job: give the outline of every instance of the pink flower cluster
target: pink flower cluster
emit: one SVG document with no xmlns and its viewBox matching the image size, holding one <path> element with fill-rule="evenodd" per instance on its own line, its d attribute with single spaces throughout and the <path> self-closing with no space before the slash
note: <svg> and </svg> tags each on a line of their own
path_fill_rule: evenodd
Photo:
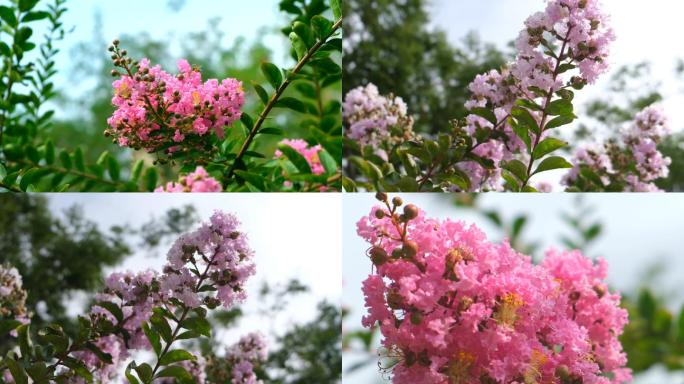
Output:
<svg viewBox="0 0 684 384">
<path fill-rule="evenodd" d="M 386 356 L 396 362 L 392 371 L 394 383 L 434 384 L 467 383 L 577 383 L 594 384 L 625 383 L 631 380 L 630 370 L 625 368 L 626 358 L 618 338 L 628 320 L 626 311 L 619 307 L 620 295 L 609 291 L 605 282 L 607 267 L 605 260 L 592 261 L 577 251 L 565 252 L 549 251 L 541 265 L 534 265 L 530 257 L 516 252 L 508 243 L 496 244 L 487 240 L 485 234 L 475 226 L 449 220 L 440 221 L 429 218 L 415 206 L 407 205 L 402 215 L 395 209 L 375 208 L 357 223 L 358 234 L 370 244 L 369 255 L 376 269 L 362 284 L 368 314 L 362 319 L 365 327 L 379 325 Z"/>
<path fill-rule="evenodd" d="M 509 160 L 519 153 L 524 153 L 525 144 L 513 131 L 507 120 L 517 100 L 523 99 L 546 107 L 546 103 L 552 100 L 548 96 L 560 90 L 572 87 L 580 88 L 589 83 L 593 83 L 608 70 L 608 57 L 610 44 L 615 38 L 607 16 L 602 12 L 599 0 L 549 0 L 545 11 L 534 14 L 527 21 L 517 40 L 518 58 L 500 71 L 495 70 L 477 77 L 469 86 L 473 98 L 465 104 L 471 112 L 474 108 L 486 108 L 493 111 L 498 121 L 496 125 L 476 114 L 467 116 L 466 132 L 473 137 L 478 129 L 491 129 L 501 134 L 484 143 L 480 143 L 474 154 L 493 160 L 497 166 L 503 160 Z M 490 171 L 473 162 L 464 164 L 463 170 L 471 176 L 474 190 L 483 185 L 487 189 L 499 189 L 500 170 Z M 538 123 L 542 121 L 541 112 L 531 110 Z M 553 48 L 555 57 L 548 54 L 549 47 Z M 575 73 L 568 80 L 566 73 Z"/>
<path fill-rule="evenodd" d="M 231 368 L 231 383 L 238 384 L 262 384 L 262 380 L 258 380 L 254 371 L 256 367 L 265 361 L 268 353 L 266 341 L 263 335 L 259 333 L 251 333 L 242 337 L 239 342 L 232 346 L 228 349 L 225 357 L 226 361 Z"/>
<path fill-rule="evenodd" d="M 223 188 L 220 182 L 209 175 L 203 167 L 198 166 L 195 171 L 180 177 L 179 182 L 170 182 L 163 186 L 158 187 L 154 192 L 166 192 L 170 193 L 195 192 L 201 193 L 222 192 Z"/>
<path fill-rule="evenodd" d="M 656 106 L 650 106 L 637 114 L 633 123 L 623 131 L 620 139 L 621 143 L 616 140 L 609 140 L 602 148 L 593 144 L 584 148 L 580 148 L 575 155 L 575 167 L 563 178 L 563 184 L 570 187 L 575 185 L 581 172 L 581 167 L 586 167 L 598 176 L 602 184 L 598 187 L 605 188 L 617 181 L 624 183 L 624 190 L 631 192 L 662 192 L 653 182 L 669 175 L 670 158 L 666 157 L 658 150 L 657 146 L 670 132 L 668 120 L 661 108 Z"/>
<path fill-rule="evenodd" d="M 321 163 L 319 156 L 319 153 L 323 148 L 319 145 L 311 147 L 305 140 L 299 139 L 286 139 L 280 142 L 294 149 L 306 159 L 314 175 L 320 175 L 325 173 L 325 169 Z M 284 154 L 277 149 L 275 153 L 275 158 L 280 158 Z"/>
<path fill-rule="evenodd" d="M 412 131 L 413 119 L 408 115 L 407 106 L 402 99 L 391 95 L 387 97 L 380 95 L 377 88 L 374 84 L 370 83 L 364 87 L 359 87 L 350 91 L 346 94 L 343 106 L 343 117 L 348 126 L 347 136 L 359 142 L 360 146 L 370 146 L 378 149 L 384 144 L 389 144 L 410 139 L 413 135 Z"/>
<path fill-rule="evenodd" d="M 125 329 L 129 336 L 128 341 L 116 334 L 98 339 L 95 344 L 105 352 L 111 354 L 115 364 L 105 366 L 92 352 L 81 352 L 77 355 L 91 368 L 97 368 L 99 378 L 106 381 L 116 376 L 118 365 L 129 356 L 131 349 L 152 349 L 142 329 L 143 322 L 148 322 L 155 307 L 176 308 L 180 303 L 189 309 L 205 306 L 211 310 L 221 305 L 228 309 L 245 299 L 244 285 L 247 279 L 255 273 L 253 253 L 248 244 L 246 235 L 240 231 L 240 224 L 236 216 L 216 211 L 207 223 L 203 223 L 199 229 L 180 236 L 168 252 L 167 261 L 162 273 L 150 270 L 139 272 L 117 272 L 110 275 L 105 282 L 106 290 L 97 297 L 98 301 L 109 301 L 120 307 L 125 318 L 121 325 L 107 309 L 97 305 L 92 308 L 91 317 L 96 323 L 98 318 L 104 318 Z M 192 271 L 199 271 L 200 275 Z"/>
<path fill-rule="evenodd" d="M 27 323 L 29 319 L 29 314 L 25 306 L 27 296 L 27 292 L 23 288 L 22 278 L 17 269 L 8 265 L 0 264 L 0 320 L 7 320 L 5 319 L 17 320 L 23 323 Z"/>
<path fill-rule="evenodd" d="M 134 72 L 126 66 L 128 72 L 113 83 L 115 94 L 111 102 L 118 108 L 108 120 L 110 128 L 105 132 L 116 139 L 119 145 L 138 149 L 143 148 L 150 152 L 165 150 L 170 153 L 178 149 L 190 138 L 199 138 L 213 130 L 220 139 L 224 136 L 224 127 L 230 126 L 241 117 L 241 111 L 245 98 L 241 82 L 232 78 L 219 81 L 213 78 L 203 83 L 201 73 L 197 68 L 193 68 L 186 60 L 180 60 L 178 64 L 179 74 L 174 76 L 164 71 L 159 65 L 151 66 L 148 59 L 142 59 Z"/>
</svg>

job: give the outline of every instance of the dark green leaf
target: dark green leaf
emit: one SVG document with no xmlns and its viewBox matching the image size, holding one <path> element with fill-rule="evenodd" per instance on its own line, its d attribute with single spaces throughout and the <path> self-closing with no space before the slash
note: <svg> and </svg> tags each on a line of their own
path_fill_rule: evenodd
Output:
<svg viewBox="0 0 684 384">
<path fill-rule="evenodd" d="M 577 116 L 571 115 L 563 115 L 555 118 L 549 121 L 545 126 L 545 130 L 555 128 L 572 123 L 576 117 Z"/>
<path fill-rule="evenodd" d="M 537 146 L 533 152 L 533 159 L 536 160 L 543 158 L 544 156 L 568 145 L 567 143 L 558 139 L 552 138 L 547 138 L 540 142 Z"/>
<path fill-rule="evenodd" d="M 506 162 L 502 163 L 502 168 L 510 172 L 523 183 L 527 181 L 528 177 L 527 170 L 527 166 L 518 160 L 513 160 Z"/>
<path fill-rule="evenodd" d="M 114 181 L 118 181 L 120 177 L 120 166 L 117 160 L 112 156 L 110 154 L 107 158 L 107 162 L 108 172 L 110 176 L 110 178 Z"/>
<path fill-rule="evenodd" d="M 3 337 L 10 332 L 14 330 L 22 324 L 22 323 L 16 320 L 10 319 L 6 319 L 8 320 L 0 320 L 0 337 Z"/>
<path fill-rule="evenodd" d="M 149 191 L 153 191 L 156 188 L 158 181 L 159 176 L 156 168 L 151 167 L 146 170 L 143 177 L 143 181 L 145 190 Z"/>
<path fill-rule="evenodd" d="M 283 79 L 282 77 L 282 73 L 278 67 L 271 63 L 265 62 L 261 64 L 261 68 L 262 72 L 274 89 L 278 89 L 282 83 Z"/>
<path fill-rule="evenodd" d="M 561 116 L 572 115 L 574 108 L 572 104 L 569 100 L 564 99 L 560 99 L 552 102 L 547 106 L 546 111 L 549 115 L 556 116 Z"/>
<path fill-rule="evenodd" d="M 266 127 L 268 128 L 263 128 L 259 130 L 259 134 L 271 135 L 275 135 L 282 136 L 284 133 L 282 129 L 276 128 Z"/>
<path fill-rule="evenodd" d="M 326 171 L 326 174 L 331 175 L 336 173 L 338 169 L 338 165 L 332 156 L 325 150 L 321 150 L 318 154 L 321 163 Z"/>
<path fill-rule="evenodd" d="M 153 370 L 151 366 L 146 363 L 144 363 L 134 367 L 135 371 L 138 373 L 138 377 L 140 378 L 143 383 L 151 383 L 152 381 L 153 374 Z"/>
<path fill-rule="evenodd" d="M 182 326 L 186 329 L 196 332 L 207 337 L 211 337 L 211 326 L 209 322 L 204 318 L 197 317 L 193 317 L 184 320 Z"/>
<path fill-rule="evenodd" d="M 311 19 L 311 23 L 315 34 L 321 40 L 325 39 L 331 32 L 333 23 L 326 18 L 320 15 L 316 15 Z"/>
<path fill-rule="evenodd" d="M 21 21 L 24 22 L 28 22 L 40 20 L 48 18 L 51 15 L 47 12 L 43 11 L 37 11 L 35 12 L 30 12 L 23 17 Z"/>
<path fill-rule="evenodd" d="M 147 338 L 152 346 L 154 351 L 158 357 L 161 352 L 161 346 L 160 337 L 157 333 L 152 330 L 147 322 L 143 322 L 142 328 Z"/>
<path fill-rule="evenodd" d="M 287 108 L 301 113 L 307 113 L 307 107 L 303 102 L 298 99 L 291 97 L 282 97 L 275 103 L 275 107 L 283 108 Z"/>
<path fill-rule="evenodd" d="M 28 377 L 23 367 L 13 360 L 9 358 L 3 360 L 9 369 L 13 379 L 16 384 L 28 384 Z"/>
<path fill-rule="evenodd" d="M 511 115 L 519 122 L 517 123 L 524 126 L 524 127 L 538 135 L 540 134 L 540 129 L 536 119 L 534 117 L 526 108 L 518 107 L 514 107 L 511 112 Z"/>
<path fill-rule="evenodd" d="M 311 168 L 307 160 L 298 152 L 290 146 L 286 144 L 279 144 L 278 148 L 292 163 L 297 169 L 300 173 L 305 174 L 311 174 Z"/>
<path fill-rule="evenodd" d="M 39 1 L 40 0 L 19 0 L 19 10 L 22 12 L 27 12 L 33 9 Z"/>
<path fill-rule="evenodd" d="M 251 130 L 254 126 L 254 122 L 252 117 L 247 113 L 243 112 L 240 119 L 243 125 L 249 130 Z"/>
<path fill-rule="evenodd" d="M 159 363 L 165 366 L 177 362 L 188 360 L 196 360 L 195 356 L 187 351 L 183 350 L 172 350 L 167 353 L 160 358 Z"/>
<path fill-rule="evenodd" d="M 498 122 L 498 120 L 494 112 L 487 108 L 482 108 L 478 107 L 476 108 L 472 108 L 469 112 L 473 114 L 481 117 L 485 119 L 489 122 L 494 126 L 496 126 Z"/>
<path fill-rule="evenodd" d="M 548 158 L 544 159 L 534 172 L 533 174 L 536 174 L 552 170 L 559 169 L 572 168 L 573 166 L 563 158 L 558 156 L 553 156 Z"/>
<path fill-rule="evenodd" d="M 154 313 L 150 318 L 150 322 L 155 330 L 159 333 L 163 340 L 168 343 L 171 341 L 172 333 L 171 329 L 167 321 L 163 316 L 158 313 Z"/>
<path fill-rule="evenodd" d="M 342 16 L 342 13 L 341 0 L 330 0 L 330 6 L 333 12 L 333 13 L 335 20 L 339 20 Z"/>
<path fill-rule="evenodd" d="M 8 24 L 13 27 L 17 27 L 18 21 L 12 8 L 5 6 L 0 6 L 0 18 L 3 20 Z"/>
<path fill-rule="evenodd" d="M 266 90 L 260 85 L 254 82 L 252 82 L 252 84 L 257 94 L 264 105 L 268 103 L 269 101 L 269 96 Z"/>
<path fill-rule="evenodd" d="M 119 323 L 123 321 L 124 317 L 123 311 L 122 310 L 118 305 L 112 302 L 102 301 L 94 304 L 105 309 L 111 313 L 116 319 Z"/>
<path fill-rule="evenodd" d="M 172 377 L 182 381 L 188 381 L 192 382 L 192 377 L 185 368 L 179 365 L 173 365 L 175 366 L 170 366 L 163 369 L 155 376 L 155 379 L 165 377 Z"/>
</svg>

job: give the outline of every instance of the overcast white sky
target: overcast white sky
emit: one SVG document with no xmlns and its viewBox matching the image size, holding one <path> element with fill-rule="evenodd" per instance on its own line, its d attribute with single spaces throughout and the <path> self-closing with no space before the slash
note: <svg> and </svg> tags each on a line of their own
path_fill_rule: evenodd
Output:
<svg viewBox="0 0 684 384">
<path fill-rule="evenodd" d="M 342 195 L 336 194 L 90 194 L 53 194 L 49 196 L 50 207 L 60 212 L 74 204 L 81 204 L 86 217 L 98 223 L 102 228 L 129 223 L 138 226 L 149 220 L 152 216 L 161 217 L 167 209 L 191 204 L 195 206 L 201 218 L 207 219 L 215 209 L 234 213 L 241 219 L 244 231 L 249 237 L 250 243 L 256 254 L 257 273 L 247 284 L 248 299 L 243 308 L 248 314 L 235 331 L 217 335 L 218 339 L 230 345 L 243 333 L 259 330 L 267 334 L 280 334 L 290 325 L 312 320 L 316 312 L 316 304 L 323 299 L 339 305 L 341 294 L 341 252 L 342 247 L 341 230 Z M 255 313 L 260 306 L 257 293 L 265 281 L 272 285 L 289 282 L 294 277 L 311 288 L 311 293 L 295 297 L 285 312 L 276 318 L 265 318 Z M 160 269 L 164 263 L 169 244 L 161 246 L 159 255 L 151 258 L 146 252 L 137 252 L 114 270 Z M 88 255 L 83 255 L 85 264 Z"/>
<path fill-rule="evenodd" d="M 647 268 L 657 262 L 663 262 L 667 267 L 663 275 L 658 278 L 657 291 L 669 298 L 674 308 L 684 303 L 684 297 L 681 291 L 681 277 L 684 273 L 684 257 L 681 252 L 684 247 L 682 220 L 684 216 L 684 195 L 678 194 L 586 194 L 585 199 L 593 208 L 593 217 L 603 222 L 605 232 L 588 253 L 593 256 L 603 256 L 609 263 L 609 282 L 612 286 L 625 292 L 633 292 L 640 284 L 641 277 Z M 486 194 L 481 197 L 482 207 L 498 210 L 508 222 L 521 213 L 528 213 L 530 220 L 524 234 L 524 239 L 541 242 L 540 252 L 552 247 L 562 248 L 560 236 L 569 232 L 559 217 L 561 212 L 571 211 L 578 196 L 569 194 L 528 195 L 520 194 Z M 343 302 L 351 311 L 343 326 L 348 331 L 360 328 L 360 319 L 364 313 L 363 296 L 360 289 L 361 283 L 369 274 L 372 265 L 365 255 L 368 245 L 356 235 L 356 222 L 376 204 L 373 194 L 345 194 L 343 220 L 344 257 L 343 266 L 344 285 Z M 417 204 L 433 217 L 454 219 L 476 224 L 482 228 L 492 240 L 500 241 L 500 235 L 494 227 L 473 212 L 455 207 L 449 195 L 431 194 L 401 194 L 405 202 Z M 684 376 L 663 376 L 657 369 L 634 382 L 638 384 L 684 384 Z M 355 375 L 345 376 L 345 380 L 360 384 L 380 383 L 376 364 L 371 364 Z M 347 353 L 344 360 L 345 368 L 358 361 L 360 356 Z"/>
</svg>

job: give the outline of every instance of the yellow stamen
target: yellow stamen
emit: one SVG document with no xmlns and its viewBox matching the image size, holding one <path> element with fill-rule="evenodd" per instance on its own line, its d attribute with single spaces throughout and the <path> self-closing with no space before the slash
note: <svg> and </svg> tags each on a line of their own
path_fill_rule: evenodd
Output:
<svg viewBox="0 0 684 384">
<path fill-rule="evenodd" d="M 458 356 L 446 365 L 444 373 L 447 377 L 449 381 L 449 384 L 465 384 L 469 382 L 471 378 L 470 375 L 469 370 L 476 358 L 472 354 L 465 352 L 459 352 Z"/>
<path fill-rule="evenodd" d="M 127 99 L 131 97 L 131 90 L 129 86 L 126 82 L 121 82 L 118 88 L 116 88 L 116 95 L 124 99 Z"/>
<path fill-rule="evenodd" d="M 545 365 L 549 358 L 542 352 L 538 350 L 533 350 L 531 357 L 531 361 L 524 374 L 524 380 L 525 384 L 537 384 L 542 379 L 542 375 L 540 371 L 541 367 Z"/>
<path fill-rule="evenodd" d="M 495 316 L 495 318 L 499 323 L 504 325 L 513 326 L 517 318 L 517 311 L 524 303 L 522 299 L 519 295 L 512 293 L 508 293 L 503 296 L 502 301 Z"/>
</svg>

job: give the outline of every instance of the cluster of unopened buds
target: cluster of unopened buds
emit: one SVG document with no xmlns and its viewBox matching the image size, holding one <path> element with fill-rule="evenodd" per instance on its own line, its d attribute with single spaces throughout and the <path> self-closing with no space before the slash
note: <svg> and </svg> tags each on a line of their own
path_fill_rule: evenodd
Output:
<svg viewBox="0 0 684 384">
<path fill-rule="evenodd" d="M 346 94 L 343 106 L 343 117 L 348 127 L 347 136 L 356 141 L 363 147 L 368 146 L 384 153 L 385 149 L 391 146 L 414 138 L 413 127 L 414 120 L 408 113 L 407 106 L 402 99 L 393 95 L 385 96 L 381 95 L 374 84 L 370 83 L 368 85 L 354 89 Z"/>
<path fill-rule="evenodd" d="M 604 260 L 591 261 L 578 251 L 565 252 L 549 251 L 541 264 L 535 266 L 530 257 L 516 252 L 508 243 L 494 244 L 475 226 L 449 220 L 441 221 L 427 218 L 424 212 L 414 205 L 404 205 L 398 196 L 389 201 L 387 195 L 381 193 L 376 196 L 383 206 L 373 208 L 370 215 L 361 219 L 357 225 L 358 234 L 370 244 L 368 254 L 376 270 L 362 283 L 368 314 L 362 319 L 365 327 L 379 326 L 385 358 L 391 360 L 393 383 L 433 384 L 438 383 L 591 384 L 625 383 L 631 380 L 630 370 L 625 368 L 626 358 L 618 338 L 627 322 L 627 312 L 619 307 L 620 295 L 609 291 L 605 282 L 607 266 Z"/>
<path fill-rule="evenodd" d="M 185 192 L 190 193 L 201 193 L 222 192 L 223 189 L 221 183 L 217 180 L 209 175 L 207 171 L 202 167 L 198 166 L 195 171 L 185 175 L 181 175 L 178 182 L 170 182 L 163 186 L 158 187 L 154 192 L 181 193 Z"/>
<path fill-rule="evenodd" d="M 106 382 L 116 377 L 121 363 L 129 357 L 131 350 L 150 350 L 151 346 L 144 332 L 143 323 L 148 321 L 157 308 L 185 308 L 189 310 L 204 311 L 222 306 L 228 309 L 245 299 L 244 285 L 247 279 L 255 273 L 253 253 L 247 242 L 247 236 L 240 231 L 239 222 L 235 216 L 217 211 L 212 217 L 197 230 L 180 236 L 168 253 L 168 259 L 162 273 L 150 270 L 134 273 L 130 272 L 114 273 L 107 278 L 105 291 L 97 297 L 99 303 L 108 302 L 119 307 L 125 318 L 120 323 L 105 306 L 95 305 L 90 314 L 92 324 L 110 323 L 126 332 L 107 335 L 96 340 L 94 344 L 104 352 L 112 356 L 112 364 L 104 364 L 94 353 L 87 351 L 77 353 L 77 357 L 91 369 L 96 369 L 98 378 Z M 188 368 L 197 368 L 193 365 Z"/>
<path fill-rule="evenodd" d="M 181 155 L 193 151 L 205 152 L 213 150 L 214 145 L 209 138 L 212 132 L 220 138 L 224 138 L 224 129 L 230 126 L 241 117 L 241 109 L 245 101 L 245 94 L 240 81 L 231 78 L 220 81 L 213 79 L 203 82 L 199 69 L 191 66 L 186 60 L 178 60 L 178 75 L 172 75 L 166 72 L 158 65 L 152 67 L 148 59 L 134 61 L 125 49 L 121 49 L 117 40 L 109 47 L 114 65 L 117 69 L 112 71 L 112 75 L 118 78 L 113 84 L 115 92 L 112 103 L 118 108 L 108 120 L 109 127 L 104 134 L 112 137 L 119 145 L 156 153 Z"/>
<path fill-rule="evenodd" d="M 582 173 L 582 167 L 586 167 L 594 175 L 593 180 L 601 188 L 607 188 L 616 182 L 624 182 L 623 189 L 629 192 L 657 192 L 661 191 L 654 182 L 669 175 L 670 158 L 663 155 L 658 148 L 658 144 L 671 132 L 667 118 L 660 106 L 651 106 L 638 113 L 633 123 L 622 131 L 619 139 L 611 139 L 602 146 L 590 145 L 579 149 L 575 155 L 576 166 L 564 177 L 563 184 L 570 187 L 575 186 L 579 175 Z"/>
</svg>

